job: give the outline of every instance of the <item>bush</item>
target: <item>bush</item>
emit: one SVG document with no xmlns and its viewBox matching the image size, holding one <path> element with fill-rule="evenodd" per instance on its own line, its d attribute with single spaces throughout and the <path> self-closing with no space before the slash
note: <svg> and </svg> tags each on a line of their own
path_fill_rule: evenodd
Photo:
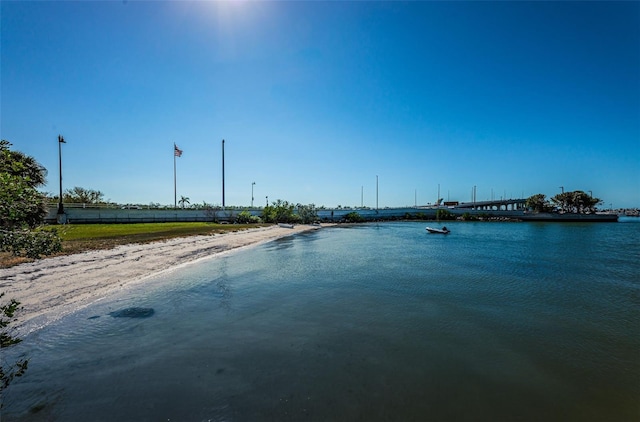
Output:
<svg viewBox="0 0 640 422">
<path fill-rule="evenodd" d="M 445 209 L 438 209 L 436 213 L 436 219 L 439 220 L 453 220 L 456 218 L 454 214 L 452 214 L 449 210 Z"/>
<path fill-rule="evenodd" d="M 314 204 L 305 205 L 299 204 L 297 205 L 299 220 L 304 224 L 310 224 L 316 222 L 318 218 L 317 212 Z"/>
<path fill-rule="evenodd" d="M 344 219 L 349 223 L 355 223 L 362 222 L 365 220 L 364 219 L 359 213 L 355 212 L 350 212 L 344 216 Z"/>
<path fill-rule="evenodd" d="M 10 231 L 2 230 L 0 233 L 0 251 L 9 252 L 16 256 L 27 256 L 25 257 L 36 259 L 43 255 L 49 255 L 62 251 L 62 245 L 61 240 L 56 231 L 44 231 L 14 230 Z"/>
<path fill-rule="evenodd" d="M 19 308 L 20 302 L 13 299 L 7 303 L 0 305 L 0 349 L 15 345 L 23 340 L 11 336 L 8 331 L 7 327 L 14 319 L 14 314 Z M 4 360 L 0 363 L 0 393 L 8 387 L 12 380 L 16 377 L 21 377 L 27 369 L 28 363 L 28 359 L 21 359 L 13 365 L 6 364 Z M 0 298 L 4 297 L 5 292 L 1 292 Z M 2 402 L 0 402 L 0 410 L 2 407 Z"/>
<path fill-rule="evenodd" d="M 262 220 L 257 216 L 252 215 L 249 211 L 245 210 L 244 210 L 237 215 L 236 219 L 236 223 L 243 224 L 261 223 Z"/>
</svg>

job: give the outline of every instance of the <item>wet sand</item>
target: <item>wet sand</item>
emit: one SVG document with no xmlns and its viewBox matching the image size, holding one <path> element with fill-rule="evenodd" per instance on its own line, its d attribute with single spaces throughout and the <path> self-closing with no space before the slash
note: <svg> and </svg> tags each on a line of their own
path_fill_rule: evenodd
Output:
<svg viewBox="0 0 640 422">
<path fill-rule="evenodd" d="M 76 310 L 87 306 L 117 291 L 147 280 L 151 277 L 205 259 L 209 259 L 226 252 L 263 243 L 300 232 L 318 229 L 318 226 L 298 225 L 292 228 L 274 226 L 206 236 L 193 236 L 146 244 L 133 244 L 121 246 L 108 250 L 100 250 L 71 255 L 48 258 L 0 270 L 0 292 L 5 292 L 2 302 L 16 298 L 23 308 L 15 315 L 17 319 L 11 326 L 23 334 L 36 330 Z"/>
</svg>

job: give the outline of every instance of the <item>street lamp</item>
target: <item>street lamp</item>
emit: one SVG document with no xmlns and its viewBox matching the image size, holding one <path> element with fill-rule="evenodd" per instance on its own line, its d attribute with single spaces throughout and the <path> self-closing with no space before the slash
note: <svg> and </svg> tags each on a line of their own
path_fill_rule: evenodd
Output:
<svg viewBox="0 0 640 422">
<path fill-rule="evenodd" d="M 268 196 L 266 196 L 266 206 L 268 206 Z"/>
<path fill-rule="evenodd" d="M 61 147 L 62 143 L 66 143 L 64 139 L 61 135 L 58 136 L 59 148 L 59 199 L 57 215 L 64 214 L 64 210 L 62 200 L 63 196 L 62 189 L 62 168 L 61 151 Z"/>
<path fill-rule="evenodd" d="M 251 208 L 253 208 L 254 194 L 254 186 L 256 183 L 257 182 L 252 182 L 252 187 L 251 204 Z"/>
</svg>

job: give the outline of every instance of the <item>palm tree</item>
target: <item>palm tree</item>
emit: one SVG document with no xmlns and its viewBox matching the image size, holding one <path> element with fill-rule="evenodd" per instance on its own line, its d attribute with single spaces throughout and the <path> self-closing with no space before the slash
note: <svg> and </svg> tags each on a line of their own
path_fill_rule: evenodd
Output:
<svg viewBox="0 0 640 422">
<path fill-rule="evenodd" d="M 181 198 L 178 202 L 182 207 L 184 209 L 185 202 L 187 204 L 190 204 L 190 199 L 189 197 L 181 196 Z"/>
<path fill-rule="evenodd" d="M 46 180 L 47 170 L 31 156 L 26 155 L 22 152 L 8 149 L 13 144 L 3 139 L 0 143 L 0 150 L 2 151 L 0 155 L 0 171 L 5 172 L 13 176 L 20 176 L 27 185 L 34 188 L 45 184 Z"/>
</svg>

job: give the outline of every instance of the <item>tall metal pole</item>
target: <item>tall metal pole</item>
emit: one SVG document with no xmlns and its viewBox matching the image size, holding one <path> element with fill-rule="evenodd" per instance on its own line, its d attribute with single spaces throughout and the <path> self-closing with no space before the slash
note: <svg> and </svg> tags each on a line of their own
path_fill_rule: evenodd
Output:
<svg viewBox="0 0 640 422">
<path fill-rule="evenodd" d="M 62 143 L 66 143 L 64 139 L 61 135 L 58 136 L 59 148 L 59 198 L 58 209 L 57 214 L 64 214 L 63 202 L 62 201 L 63 196 L 62 185 L 62 168 L 61 149 L 61 145 Z"/>
<path fill-rule="evenodd" d="M 376 211 L 377 211 L 379 207 L 378 200 L 378 175 L 376 175 Z"/>
<path fill-rule="evenodd" d="M 224 150 L 224 146 L 225 142 L 223 138 L 222 143 L 222 206 L 224 209 L 225 205 L 225 169 Z"/>
<path fill-rule="evenodd" d="M 254 194 L 254 186 L 256 183 L 257 182 L 252 182 L 252 187 L 251 204 L 251 208 L 253 208 Z"/>
</svg>

